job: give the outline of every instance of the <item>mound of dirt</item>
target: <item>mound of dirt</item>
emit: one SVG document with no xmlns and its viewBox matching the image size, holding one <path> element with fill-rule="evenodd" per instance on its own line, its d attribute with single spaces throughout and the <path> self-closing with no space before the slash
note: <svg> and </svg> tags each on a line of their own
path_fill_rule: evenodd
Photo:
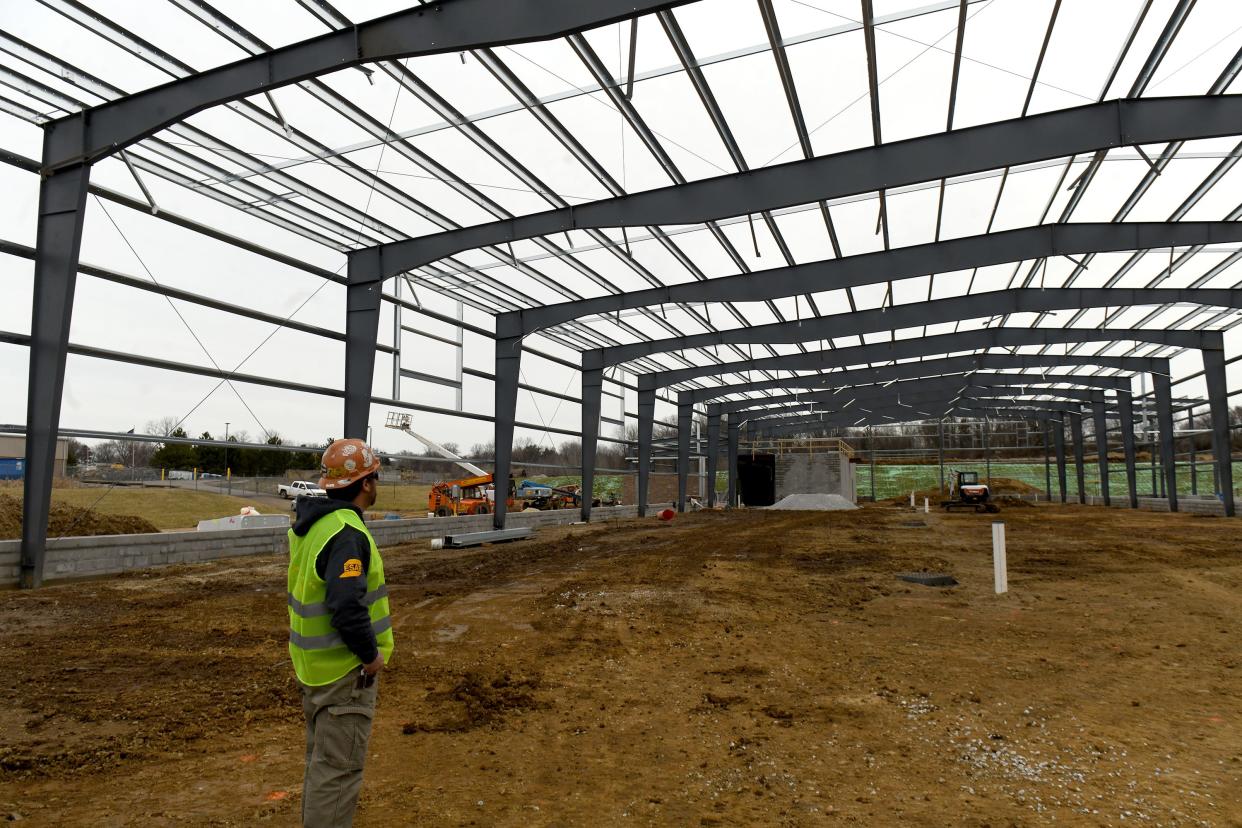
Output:
<svg viewBox="0 0 1242 828">
<path fill-rule="evenodd" d="M 850 510 L 858 508 L 855 504 L 838 494 L 809 493 L 807 494 L 790 494 L 778 502 L 765 508 L 773 510 L 823 511 L 831 511 Z"/>
<path fill-rule="evenodd" d="M 916 508 L 921 508 L 925 497 L 931 505 L 938 506 L 942 500 L 947 499 L 947 495 L 934 488 L 915 490 L 915 498 Z M 910 504 L 909 493 L 898 496 L 890 501 L 891 505 L 908 508 Z"/>
<path fill-rule="evenodd" d="M 50 509 L 48 537 L 157 533 L 161 530 L 145 519 L 137 516 L 104 514 L 91 510 L 54 503 Z M 8 494 L 0 494 L 0 539 L 14 539 L 21 537 L 22 521 L 22 502 Z"/>
<path fill-rule="evenodd" d="M 427 700 L 437 706 L 449 708 L 438 722 L 414 721 L 403 723 L 402 732 L 407 735 L 423 732 L 436 733 L 448 733 L 465 732 L 479 727 L 500 725 L 510 713 L 541 707 L 533 692 L 541 687 L 539 676 L 514 676 L 507 672 L 491 677 L 469 670 L 448 691 L 433 691 L 428 693 Z"/>
<path fill-rule="evenodd" d="M 994 494 L 1040 494 L 1042 490 L 1021 480 L 1001 477 L 992 477 L 991 490 Z"/>
</svg>

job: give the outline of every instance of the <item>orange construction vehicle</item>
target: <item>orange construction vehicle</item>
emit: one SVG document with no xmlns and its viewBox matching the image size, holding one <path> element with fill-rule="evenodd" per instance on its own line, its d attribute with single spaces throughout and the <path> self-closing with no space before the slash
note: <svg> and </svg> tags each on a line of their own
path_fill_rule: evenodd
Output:
<svg viewBox="0 0 1242 828">
<path fill-rule="evenodd" d="M 472 475 L 466 478 L 438 482 L 432 487 L 428 497 L 428 511 L 438 517 L 461 515 L 489 514 L 495 509 L 494 475 L 465 460 L 443 446 L 412 430 L 412 416 L 402 412 L 389 412 L 385 426 L 401 431 L 416 439 L 433 452 L 457 464 Z M 507 507 L 511 512 L 515 505 L 515 485 L 512 474 L 508 480 Z"/>
<path fill-rule="evenodd" d="M 458 515 L 490 514 L 494 509 L 494 478 L 491 473 L 472 477 L 436 483 L 429 492 L 428 501 L 428 511 L 439 517 Z M 510 477 L 508 496 L 506 500 L 507 509 L 513 510 L 515 504 L 514 493 L 514 481 Z"/>
</svg>

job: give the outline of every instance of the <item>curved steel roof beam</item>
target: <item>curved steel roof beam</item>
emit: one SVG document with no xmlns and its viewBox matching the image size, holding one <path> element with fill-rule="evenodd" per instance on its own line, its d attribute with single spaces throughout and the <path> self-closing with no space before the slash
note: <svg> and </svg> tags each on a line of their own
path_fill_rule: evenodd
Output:
<svg viewBox="0 0 1242 828">
<path fill-rule="evenodd" d="M 740 374 L 759 369 L 816 370 L 887 361 L 1000 347 L 1016 347 L 1085 342 L 1137 341 L 1175 347 L 1203 349 L 1222 349 L 1224 337 L 1220 331 L 1147 329 L 985 328 L 977 330 L 877 343 L 802 354 L 793 354 L 744 362 L 679 369 L 637 375 L 639 390 L 647 390 L 672 385 L 701 377 Z M 1104 365 L 1107 358 L 1090 357 Z"/>
<path fill-rule="evenodd" d="M 1100 288 L 1051 288 L 1047 289 L 1010 289 L 900 305 L 883 308 L 718 332 L 647 341 L 583 352 L 583 368 L 608 367 L 653 354 L 728 343 L 791 343 L 860 335 L 971 319 L 990 318 L 1005 314 L 1097 307 L 1139 306 L 1167 303 L 1184 303 L 1242 309 L 1242 289 Z"/>
<path fill-rule="evenodd" d="M 111 155 L 141 139 L 206 108 L 342 69 L 370 62 L 549 39 L 683 4 L 690 0 L 594 0 L 588 4 L 575 0 L 455 0 L 449 3 L 409 9 L 240 60 L 110 102 L 50 123 L 45 135 L 43 172 L 48 173 Z"/>
<path fill-rule="evenodd" d="M 376 276 L 392 276 L 465 250 L 577 229 L 692 224 L 938 179 L 1123 146 L 1234 135 L 1242 131 L 1242 96 L 1229 95 L 1110 101 L 1014 119 L 696 181 L 381 245 L 351 253 L 351 264 Z"/>
<path fill-rule="evenodd" d="M 826 373 L 687 390 L 691 402 L 698 403 L 719 399 L 728 395 L 775 389 L 836 387 L 867 384 L 934 375 L 961 374 L 990 369 L 1038 369 L 1041 374 L 1023 374 L 1039 383 L 1052 376 L 1063 376 L 1076 380 L 1090 375 L 1071 374 L 1057 375 L 1047 374 L 1045 369 L 1068 366 L 1117 369 L 1134 372 L 1168 371 L 1167 361 L 1144 357 L 1107 357 L 991 353 L 948 357 Z M 1127 376 L 1113 377 L 1120 381 L 1129 381 Z"/>
<path fill-rule="evenodd" d="M 1084 388 L 1130 392 L 1130 378 L 1057 375 L 1047 378 L 1008 373 L 980 373 L 966 376 L 959 375 L 915 377 L 890 384 L 854 385 L 809 392 L 725 402 L 717 405 L 722 414 L 790 403 L 799 404 L 825 403 L 840 409 L 848 401 L 862 394 L 878 396 L 882 398 L 898 398 L 912 389 L 916 391 L 940 380 L 944 380 L 944 386 L 962 388 L 997 387 L 1020 389 L 1033 389 L 1031 393 L 1049 396 L 1063 395 L 1072 389 L 1077 393 Z M 1054 388 L 1042 388 L 1038 386 L 1056 384 L 1076 385 L 1076 389 Z"/>
<path fill-rule="evenodd" d="M 866 417 L 834 421 L 825 419 L 761 426 L 765 434 L 776 436 L 784 434 L 796 435 L 819 428 L 841 428 L 884 425 L 897 425 L 921 422 L 907 418 L 903 419 L 900 414 L 886 414 L 878 411 Z M 979 415 L 985 417 L 1007 414 L 1016 418 L 1063 422 L 1067 415 L 1084 416 L 1073 406 L 1052 409 L 1034 408 L 1022 402 L 1011 405 L 979 406 L 969 405 L 958 406 L 953 409 L 957 412 Z"/>
<path fill-rule="evenodd" d="M 1233 221 L 1205 222 L 1162 222 L 1055 224 L 1015 229 L 742 274 L 523 309 L 500 314 L 497 318 L 497 333 L 502 336 L 520 336 L 582 317 L 658 305 L 691 302 L 759 301 L 885 282 L 1051 256 L 1138 250 L 1242 241 L 1242 223 Z"/>
<path fill-rule="evenodd" d="M 900 399 L 893 390 L 880 388 L 843 394 L 844 399 L 835 400 L 831 407 L 818 400 L 802 400 L 768 408 L 747 408 L 729 412 L 754 420 L 775 416 L 786 416 L 799 413 L 831 415 L 835 414 L 859 416 L 874 412 L 877 406 L 888 406 L 907 409 L 906 414 L 916 413 L 934 417 L 942 415 L 931 410 L 939 403 L 949 403 L 963 399 L 989 395 L 998 398 L 1021 397 L 1041 397 L 1043 402 L 1055 402 L 1049 397 L 1059 397 L 1063 400 L 1085 403 L 1104 398 L 1101 389 L 1075 389 L 1033 390 L 1023 386 L 999 385 L 991 386 L 949 378 L 932 378 L 910 382 Z M 821 411 L 814 410 L 817 404 L 821 406 Z"/>
</svg>

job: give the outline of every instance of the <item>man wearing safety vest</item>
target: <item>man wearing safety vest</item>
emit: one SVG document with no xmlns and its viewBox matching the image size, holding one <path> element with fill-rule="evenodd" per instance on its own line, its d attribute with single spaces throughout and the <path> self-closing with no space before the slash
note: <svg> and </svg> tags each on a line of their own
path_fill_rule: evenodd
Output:
<svg viewBox="0 0 1242 828">
<path fill-rule="evenodd" d="M 360 789 L 378 689 L 378 675 L 392 655 L 394 643 L 382 558 L 361 517 L 376 500 L 379 459 L 360 439 L 344 439 L 333 442 L 323 453 L 320 485 L 327 493 L 327 498 L 298 498 L 295 523 L 289 532 L 290 556 L 288 579 L 289 652 L 301 690 L 306 723 L 306 763 L 302 802 L 302 819 L 304 827 L 351 826 Z"/>
</svg>

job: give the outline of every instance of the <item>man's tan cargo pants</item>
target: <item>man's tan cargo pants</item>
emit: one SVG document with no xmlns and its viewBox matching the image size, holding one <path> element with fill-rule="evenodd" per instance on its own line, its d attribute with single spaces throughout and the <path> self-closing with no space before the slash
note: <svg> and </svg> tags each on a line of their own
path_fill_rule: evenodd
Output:
<svg viewBox="0 0 1242 828">
<path fill-rule="evenodd" d="M 352 824 L 354 812 L 361 787 L 378 688 L 378 675 L 369 688 L 359 688 L 358 673 L 356 669 L 334 683 L 316 687 L 301 685 L 306 726 L 306 764 L 302 800 L 302 819 L 304 828 L 349 828 Z"/>
</svg>

